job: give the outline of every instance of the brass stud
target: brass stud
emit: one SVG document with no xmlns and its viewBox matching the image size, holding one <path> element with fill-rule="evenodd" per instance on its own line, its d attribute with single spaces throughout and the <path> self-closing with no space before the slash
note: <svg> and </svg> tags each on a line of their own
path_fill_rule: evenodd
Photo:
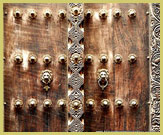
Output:
<svg viewBox="0 0 163 135">
<path fill-rule="evenodd" d="M 138 101 L 136 99 L 132 99 L 129 103 L 129 104 L 131 108 L 136 108 L 138 105 Z"/>
<path fill-rule="evenodd" d="M 33 64 L 37 62 L 37 56 L 33 54 L 30 54 L 28 59 L 29 63 Z"/>
<path fill-rule="evenodd" d="M 52 60 L 51 56 L 47 54 L 48 55 L 44 55 L 43 57 L 43 61 L 46 65 L 50 64 Z"/>
<path fill-rule="evenodd" d="M 101 18 L 103 19 L 107 18 L 108 15 L 107 10 L 103 9 L 102 8 L 99 12 L 100 19 Z"/>
<path fill-rule="evenodd" d="M 128 57 L 128 60 L 131 64 L 136 62 L 137 58 L 138 57 L 134 54 L 130 54 Z"/>
<path fill-rule="evenodd" d="M 31 19 L 35 19 L 37 16 L 37 14 L 35 10 L 34 9 L 30 10 L 29 15 L 29 16 Z"/>
<path fill-rule="evenodd" d="M 105 99 L 101 100 L 101 106 L 104 108 L 108 108 L 110 105 L 110 101 L 108 99 Z"/>
<path fill-rule="evenodd" d="M 66 106 L 66 101 L 64 99 L 60 99 L 60 101 L 59 99 L 57 103 L 58 107 L 62 108 Z"/>
<path fill-rule="evenodd" d="M 93 99 L 88 99 L 86 102 L 87 107 L 92 108 L 95 106 L 95 103 Z"/>
<path fill-rule="evenodd" d="M 89 54 L 88 53 L 85 57 L 85 61 L 88 63 L 92 63 L 93 61 L 93 55 Z"/>
<path fill-rule="evenodd" d="M 52 13 L 51 10 L 47 9 L 44 13 L 44 17 L 47 19 L 51 18 L 52 17 Z"/>
<path fill-rule="evenodd" d="M 121 16 L 121 10 L 119 9 L 115 9 L 113 13 L 113 16 L 116 18 L 120 18 Z"/>
<path fill-rule="evenodd" d="M 16 54 L 14 58 L 15 63 L 20 64 L 23 62 L 23 58 L 21 54 Z"/>
<path fill-rule="evenodd" d="M 33 109 L 37 107 L 37 100 L 33 98 L 32 98 L 28 100 L 28 105 L 30 109 Z"/>
<path fill-rule="evenodd" d="M 128 16 L 131 18 L 135 18 L 136 16 L 136 11 L 134 9 L 130 9 L 128 12 Z"/>
<path fill-rule="evenodd" d="M 86 18 L 90 18 L 94 15 L 93 14 L 92 10 L 88 9 L 87 9 L 84 14 Z"/>
<path fill-rule="evenodd" d="M 123 100 L 121 99 L 117 99 L 115 102 L 115 106 L 119 108 L 123 107 Z"/>
<path fill-rule="evenodd" d="M 16 109 L 21 109 L 23 105 L 23 101 L 19 99 L 17 99 L 16 101 L 15 99 L 14 105 Z"/>
<path fill-rule="evenodd" d="M 80 108 L 81 104 L 82 103 L 78 100 L 74 100 L 72 103 L 72 108 L 76 110 L 78 110 Z"/>
<path fill-rule="evenodd" d="M 122 56 L 120 54 L 116 54 L 114 57 L 114 59 L 115 63 L 120 64 L 122 61 Z"/>
<path fill-rule="evenodd" d="M 58 14 L 59 18 L 63 19 L 64 18 L 66 17 L 66 11 L 62 9 L 58 11 Z"/>
<path fill-rule="evenodd" d="M 52 101 L 49 99 L 45 99 L 43 102 L 43 106 L 46 110 L 47 109 L 52 107 Z"/>
<path fill-rule="evenodd" d="M 19 9 L 15 9 L 15 11 L 13 13 L 14 17 L 18 19 L 22 17 L 22 13 Z"/>
<path fill-rule="evenodd" d="M 73 15 L 77 16 L 77 14 L 78 16 L 80 12 L 78 7 L 74 7 L 72 10 Z"/>
<path fill-rule="evenodd" d="M 77 53 L 75 53 L 71 56 L 70 60 L 72 60 L 70 61 L 76 64 L 80 62 L 82 59 L 81 55 Z"/>
<path fill-rule="evenodd" d="M 58 57 L 58 62 L 62 64 L 66 63 L 67 59 L 66 55 L 63 54 Z"/>
<path fill-rule="evenodd" d="M 108 58 L 106 54 L 101 54 L 100 57 L 100 62 L 102 63 L 106 63 L 108 60 Z"/>
</svg>

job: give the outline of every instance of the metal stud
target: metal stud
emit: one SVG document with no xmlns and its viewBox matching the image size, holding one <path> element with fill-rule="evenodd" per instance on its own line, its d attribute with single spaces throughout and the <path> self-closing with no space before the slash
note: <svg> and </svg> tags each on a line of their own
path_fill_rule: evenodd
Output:
<svg viewBox="0 0 163 135">
<path fill-rule="evenodd" d="M 88 9 L 87 9 L 84 14 L 86 18 L 90 18 L 94 15 L 93 14 L 92 10 Z"/>
<path fill-rule="evenodd" d="M 35 10 L 33 9 L 31 9 L 29 13 L 29 17 L 32 19 L 35 19 L 37 16 L 37 14 Z"/>
<path fill-rule="evenodd" d="M 100 62 L 102 63 L 106 63 L 108 60 L 108 58 L 106 54 L 101 54 L 100 57 Z"/>
<path fill-rule="evenodd" d="M 23 101 L 19 99 L 17 99 L 16 101 L 15 99 L 14 105 L 16 109 L 21 109 L 23 105 Z"/>
<path fill-rule="evenodd" d="M 103 9 L 102 8 L 99 12 L 100 19 L 101 18 L 103 19 L 107 18 L 108 15 L 107 10 Z"/>
<path fill-rule="evenodd" d="M 117 99 L 115 102 L 115 106 L 119 108 L 122 108 L 123 106 L 123 100 L 121 99 Z"/>
<path fill-rule="evenodd" d="M 73 15 L 77 16 L 78 14 L 79 16 L 80 11 L 78 10 L 81 10 L 77 7 L 74 7 L 72 10 Z"/>
<path fill-rule="evenodd" d="M 14 17 L 17 18 L 17 19 L 22 17 L 22 13 L 19 9 L 15 9 L 15 11 L 13 13 Z"/>
<path fill-rule="evenodd" d="M 23 62 L 23 58 L 21 54 L 16 54 L 14 58 L 15 63 L 20 64 Z"/>
<path fill-rule="evenodd" d="M 113 13 L 113 16 L 116 18 L 120 18 L 121 16 L 121 10 L 119 9 L 115 9 Z"/>
<path fill-rule="evenodd" d="M 52 101 L 49 99 L 45 99 L 43 102 L 43 106 L 46 110 L 47 109 L 52 107 Z"/>
<path fill-rule="evenodd" d="M 77 53 L 74 53 L 71 57 L 70 59 L 72 63 L 78 64 L 82 59 L 81 55 Z"/>
<path fill-rule="evenodd" d="M 66 11 L 62 9 L 58 11 L 58 14 L 59 18 L 63 19 L 64 18 L 66 17 Z"/>
<path fill-rule="evenodd" d="M 52 17 L 52 13 L 51 10 L 47 9 L 44 13 L 44 17 L 47 19 L 51 18 Z"/>
<path fill-rule="evenodd" d="M 110 105 L 110 101 L 108 99 L 105 99 L 101 100 L 101 106 L 104 108 L 108 108 Z"/>
<path fill-rule="evenodd" d="M 129 103 L 129 104 L 131 108 L 136 108 L 138 105 L 138 101 L 136 99 L 132 99 Z"/>
<path fill-rule="evenodd" d="M 138 57 L 134 54 L 130 54 L 128 57 L 128 60 L 131 64 L 136 62 L 137 58 Z"/>
<path fill-rule="evenodd" d="M 130 9 L 128 12 L 128 16 L 131 18 L 135 18 L 136 16 L 136 11 L 134 9 Z"/>
<path fill-rule="evenodd" d="M 58 62 L 62 64 L 66 63 L 67 59 L 66 55 L 63 54 L 58 57 Z"/>
<path fill-rule="evenodd" d="M 29 63 L 33 64 L 36 63 L 37 59 L 37 56 L 33 54 L 30 54 L 28 59 Z"/>
<path fill-rule="evenodd" d="M 92 108 L 95 106 L 95 103 L 93 99 L 88 99 L 86 102 L 87 107 Z"/>
<path fill-rule="evenodd" d="M 78 100 L 74 100 L 73 102 L 72 100 L 72 105 L 71 105 L 73 109 L 78 110 L 81 106 L 81 102 Z"/>
<path fill-rule="evenodd" d="M 59 99 L 57 103 L 58 107 L 62 108 L 66 106 L 66 101 L 64 99 L 60 99 L 60 101 Z"/>
<path fill-rule="evenodd" d="M 114 59 L 115 63 L 120 64 L 122 61 L 122 56 L 120 54 L 116 54 L 114 57 Z"/>
<path fill-rule="evenodd" d="M 29 98 L 28 105 L 30 109 L 33 109 L 37 107 L 37 100 L 33 98 L 31 98 L 30 100 Z"/>
<path fill-rule="evenodd" d="M 92 63 L 93 61 L 93 55 L 89 54 L 88 53 L 85 57 L 85 61 L 88 63 Z"/>
<path fill-rule="evenodd" d="M 48 55 L 44 55 L 43 57 L 43 61 L 46 65 L 50 64 L 52 60 L 51 56 L 47 54 Z"/>
</svg>

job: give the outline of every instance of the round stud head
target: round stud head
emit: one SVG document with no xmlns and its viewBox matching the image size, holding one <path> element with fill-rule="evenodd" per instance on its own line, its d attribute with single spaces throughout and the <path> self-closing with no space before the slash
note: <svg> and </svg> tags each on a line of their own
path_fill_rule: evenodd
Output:
<svg viewBox="0 0 163 135">
<path fill-rule="evenodd" d="M 66 63 L 67 59 L 66 55 L 63 54 L 58 57 L 58 62 L 62 64 Z"/>
<path fill-rule="evenodd" d="M 19 99 L 17 99 L 17 101 L 16 99 L 14 103 L 15 109 L 21 109 L 23 105 L 23 101 Z"/>
<path fill-rule="evenodd" d="M 76 16 L 80 14 L 80 9 L 78 7 L 74 7 L 72 10 L 73 15 Z"/>
<path fill-rule="evenodd" d="M 37 62 L 37 56 L 33 54 L 29 55 L 29 59 L 28 57 L 29 63 L 33 64 Z"/>
<path fill-rule="evenodd" d="M 58 107 L 62 107 L 62 108 L 66 106 L 66 101 L 64 99 L 60 99 L 60 101 L 59 99 L 57 103 Z"/>
<path fill-rule="evenodd" d="M 92 63 L 93 61 L 93 55 L 89 54 L 88 53 L 85 57 L 85 61 L 88 63 Z"/>
<path fill-rule="evenodd" d="M 73 104 L 71 105 L 73 109 L 78 110 L 81 106 L 81 102 L 79 100 L 75 100 L 71 103 Z"/>
<path fill-rule="evenodd" d="M 132 99 L 129 104 L 131 108 L 135 108 L 138 107 L 138 101 L 136 99 Z"/>
<path fill-rule="evenodd" d="M 47 108 L 51 108 L 52 106 L 52 101 L 49 99 L 45 99 L 43 102 L 43 107 L 47 109 Z"/>
<path fill-rule="evenodd" d="M 113 15 L 115 18 L 120 18 L 121 16 L 121 10 L 119 9 L 115 9 Z"/>
<path fill-rule="evenodd" d="M 106 54 L 101 54 L 100 57 L 100 62 L 102 63 L 106 63 L 108 60 L 108 58 Z"/>
<path fill-rule="evenodd" d="M 35 10 L 33 9 L 31 9 L 29 13 L 29 17 L 32 19 L 35 19 L 37 16 L 37 14 Z"/>
<path fill-rule="evenodd" d="M 15 11 L 13 13 L 14 17 L 17 18 L 17 19 L 22 17 L 22 13 L 19 9 L 15 9 Z"/>
<path fill-rule="evenodd" d="M 136 16 L 136 11 L 134 9 L 130 9 L 128 12 L 128 16 L 131 18 L 135 18 Z"/>
<path fill-rule="evenodd" d="M 128 57 L 128 59 L 131 64 L 136 62 L 137 58 L 138 57 L 134 54 L 130 54 Z"/>
<path fill-rule="evenodd" d="M 44 17 L 47 19 L 51 18 L 52 17 L 52 13 L 51 10 L 47 9 L 44 13 Z"/>
<path fill-rule="evenodd" d="M 114 59 L 115 63 L 120 64 L 122 61 L 122 56 L 120 54 L 116 54 L 114 57 Z"/>
<path fill-rule="evenodd" d="M 87 10 L 86 10 L 84 14 L 86 18 L 91 18 L 93 15 L 93 11 L 89 9 Z"/>
<path fill-rule="evenodd" d="M 108 108 L 110 105 L 110 101 L 108 99 L 105 99 L 101 100 L 101 106 L 104 108 Z"/>
<path fill-rule="evenodd" d="M 58 11 L 58 14 L 59 18 L 63 19 L 64 18 L 66 17 L 66 11 L 62 9 Z"/>
<path fill-rule="evenodd" d="M 95 103 L 93 99 L 88 99 L 86 102 L 87 107 L 92 108 L 95 106 Z"/>
<path fill-rule="evenodd" d="M 115 106 L 119 108 L 123 107 L 123 100 L 121 99 L 117 99 L 115 102 Z"/>
<path fill-rule="evenodd" d="M 44 55 L 43 57 L 43 61 L 46 65 L 50 64 L 52 60 L 51 56 L 47 54 L 48 55 Z"/>
<path fill-rule="evenodd" d="M 100 19 L 101 18 L 103 19 L 107 18 L 108 15 L 107 10 L 103 9 L 102 8 L 99 12 Z"/>
<path fill-rule="evenodd" d="M 37 107 L 37 100 L 33 98 L 31 98 L 30 100 L 29 98 L 28 104 L 29 108 L 31 108 L 32 109 Z"/>
<path fill-rule="evenodd" d="M 23 62 L 23 58 L 21 54 L 16 54 L 14 58 L 15 63 L 20 64 Z"/>
</svg>

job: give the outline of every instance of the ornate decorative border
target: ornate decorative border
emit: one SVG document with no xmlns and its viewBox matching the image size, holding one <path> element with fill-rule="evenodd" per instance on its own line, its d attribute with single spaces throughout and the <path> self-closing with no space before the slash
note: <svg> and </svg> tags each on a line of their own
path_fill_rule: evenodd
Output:
<svg viewBox="0 0 163 135">
<path fill-rule="evenodd" d="M 79 3 L 69 3 L 68 6 L 69 11 L 68 16 L 69 21 L 68 36 L 68 54 L 69 58 L 68 63 L 69 68 L 68 79 L 68 89 L 69 105 L 68 112 L 69 110 L 68 125 L 68 131 L 71 132 L 80 132 L 84 131 L 84 119 L 82 118 L 83 114 L 83 101 L 84 93 L 82 87 L 82 86 L 84 83 L 84 74 L 81 72 L 84 66 L 83 57 L 84 50 L 84 46 L 82 43 L 84 36 L 84 29 L 82 28 L 82 24 L 84 19 L 83 10 L 83 4 Z"/>
<path fill-rule="evenodd" d="M 150 98 L 151 102 L 150 109 L 151 114 L 149 115 L 151 116 L 150 121 L 150 130 L 154 132 L 160 132 L 160 4 L 158 3 L 153 3 L 150 5 L 151 9 L 151 14 L 150 25 L 151 23 L 150 30 L 150 67 L 150 81 L 151 85 L 150 94 Z"/>
</svg>

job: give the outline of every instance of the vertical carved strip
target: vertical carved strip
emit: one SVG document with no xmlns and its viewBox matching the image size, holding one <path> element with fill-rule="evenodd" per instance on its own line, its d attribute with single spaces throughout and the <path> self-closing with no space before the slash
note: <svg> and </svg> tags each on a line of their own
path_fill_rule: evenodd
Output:
<svg viewBox="0 0 163 135">
<path fill-rule="evenodd" d="M 151 60 L 150 61 L 150 73 L 151 87 L 150 96 L 151 102 L 150 111 L 151 109 L 150 130 L 152 131 L 159 132 L 160 130 L 160 4 L 158 3 L 152 3 L 150 9 L 151 7 L 151 14 L 150 25 L 151 23 L 150 30 L 150 56 Z"/>
<path fill-rule="evenodd" d="M 79 3 L 70 3 L 68 4 L 69 8 L 69 19 L 68 38 L 68 57 L 69 55 L 68 63 L 69 67 L 68 78 L 68 92 L 69 102 L 69 106 L 68 110 L 69 110 L 68 130 L 68 131 L 73 132 L 82 132 L 84 129 L 84 119 L 82 118 L 83 114 L 83 102 L 84 104 L 83 98 L 84 96 L 83 87 L 82 87 L 84 83 L 84 75 L 82 71 L 83 69 L 84 64 L 83 60 L 84 44 L 83 46 L 84 31 L 82 23 L 83 23 L 83 4 Z"/>
</svg>

